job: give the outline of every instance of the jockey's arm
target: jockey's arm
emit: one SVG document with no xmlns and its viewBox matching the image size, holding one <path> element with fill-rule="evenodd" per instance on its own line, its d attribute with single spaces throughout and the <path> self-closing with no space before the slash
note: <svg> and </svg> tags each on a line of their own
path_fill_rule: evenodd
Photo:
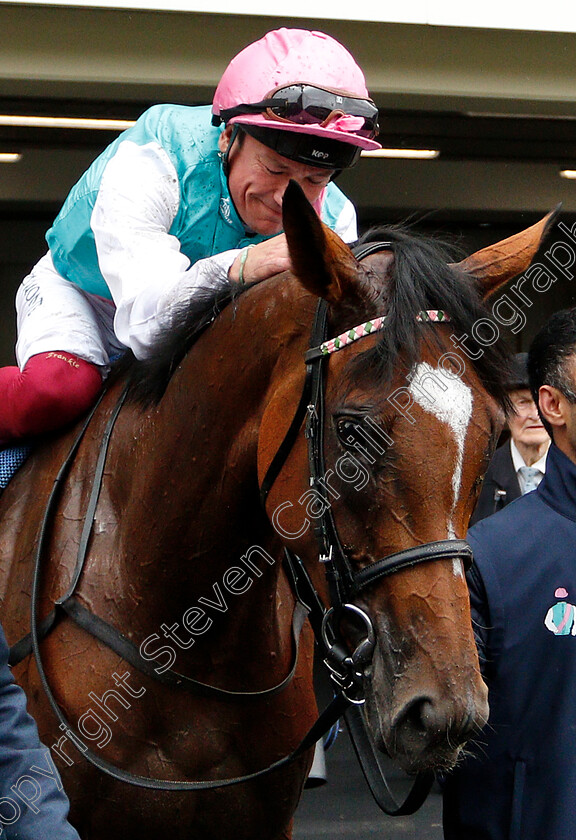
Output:
<svg viewBox="0 0 576 840">
<path fill-rule="evenodd" d="M 175 169 L 167 154 L 157 144 L 141 147 L 126 142 L 108 163 L 104 173 L 90 222 L 94 236 L 100 269 L 116 306 L 115 331 L 121 342 L 131 348 L 137 358 L 146 358 L 159 332 L 170 328 L 175 311 L 198 291 L 225 283 L 231 266 L 240 253 L 240 249 L 229 250 L 192 264 L 180 248 L 180 241 L 169 232 L 179 208 L 180 187 Z"/>
<path fill-rule="evenodd" d="M 175 312 L 199 291 L 215 287 L 229 279 L 238 282 L 243 249 L 227 250 L 192 264 L 180 248 L 180 242 L 170 231 L 180 207 L 180 185 L 175 168 L 167 153 L 157 143 L 141 146 L 125 141 L 106 166 L 90 221 L 101 271 L 116 306 L 115 333 L 122 343 L 131 348 L 137 358 L 146 358 L 160 331 L 170 329 Z M 252 247 L 244 259 L 243 278 L 247 282 L 266 279 L 291 267 L 285 236 L 281 234 Z M 356 237 L 356 220 L 354 208 L 348 200 L 334 228 L 347 242 Z"/>
</svg>

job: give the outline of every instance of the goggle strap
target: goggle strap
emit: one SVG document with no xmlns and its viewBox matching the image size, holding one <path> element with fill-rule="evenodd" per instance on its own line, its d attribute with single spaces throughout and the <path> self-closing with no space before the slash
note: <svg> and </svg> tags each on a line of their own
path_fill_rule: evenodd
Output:
<svg viewBox="0 0 576 840">
<path fill-rule="evenodd" d="M 287 104 L 287 100 L 271 99 L 267 99 L 254 103 L 244 103 L 228 109 L 222 109 L 218 115 L 214 114 L 212 118 L 212 124 L 217 126 L 222 122 L 226 123 L 234 117 L 249 114 L 261 114 L 267 108 L 276 107 L 280 104 Z"/>
</svg>

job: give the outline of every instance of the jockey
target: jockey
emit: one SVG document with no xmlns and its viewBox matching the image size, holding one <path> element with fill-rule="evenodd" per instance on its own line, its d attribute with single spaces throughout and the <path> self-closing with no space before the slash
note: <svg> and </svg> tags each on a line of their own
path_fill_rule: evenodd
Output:
<svg viewBox="0 0 576 840">
<path fill-rule="evenodd" d="M 16 348 L 18 366 L 0 368 L 0 442 L 5 444 L 59 428 L 77 419 L 94 403 L 113 357 L 129 348 L 139 360 L 152 355 L 157 336 L 170 328 L 177 309 L 199 289 L 231 281 L 260 281 L 291 267 L 282 225 L 281 202 L 289 179 L 297 181 L 323 221 L 349 243 L 357 238 L 355 209 L 331 180 L 341 170 L 356 163 L 362 149 L 377 149 L 377 108 L 369 97 L 362 72 L 349 52 L 329 35 L 309 30 L 278 29 L 245 48 L 232 60 L 218 84 L 212 106 L 156 105 L 147 111 L 100 155 L 72 189 L 46 238 L 49 250 L 23 282 L 17 293 L 18 338 Z"/>
</svg>

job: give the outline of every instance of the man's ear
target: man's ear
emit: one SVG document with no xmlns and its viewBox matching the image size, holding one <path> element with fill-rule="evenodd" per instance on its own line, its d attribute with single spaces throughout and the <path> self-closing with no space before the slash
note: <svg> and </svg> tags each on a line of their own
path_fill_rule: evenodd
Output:
<svg viewBox="0 0 576 840">
<path fill-rule="evenodd" d="M 219 151 L 223 154 L 226 152 L 229 146 L 233 128 L 233 126 L 229 125 L 224 130 L 220 135 L 218 139 L 218 145 Z"/>
<path fill-rule="evenodd" d="M 564 411 L 563 411 L 565 399 L 559 390 L 552 386 L 546 385 L 542 385 L 539 390 L 539 407 L 542 414 L 549 424 L 557 428 L 565 425 Z"/>
</svg>

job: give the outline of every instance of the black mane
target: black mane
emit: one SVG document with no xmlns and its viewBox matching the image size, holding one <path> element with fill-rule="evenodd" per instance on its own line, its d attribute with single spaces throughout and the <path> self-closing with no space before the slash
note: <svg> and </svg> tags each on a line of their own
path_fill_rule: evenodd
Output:
<svg viewBox="0 0 576 840">
<path fill-rule="evenodd" d="M 460 338 L 467 335 L 466 346 L 474 360 L 454 347 L 464 363 L 473 365 L 487 391 L 503 405 L 507 404 L 504 380 L 508 365 L 508 353 L 500 339 L 489 346 L 477 343 L 472 334 L 473 325 L 480 319 L 490 317 L 482 302 L 476 283 L 448 265 L 455 257 L 446 245 L 432 238 L 419 235 L 400 227 L 379 227 L 371 230 L 360 240 L 360 244 L 377 241 L 391 242 L 394 253 L 394 278 L 390 288 L 383 290 L 383 311 L 388 313 L 386 325 L 375 348 L 357 356 L 351 371 L 352 380 L 374 374 L 386 382 L 392 377 L 399 358 L 409 368 L 419 361 L 421 341 L 437 342 L 438 330 L 416 322 L 416 313 L 427 310 L 443 310 L 449 315 L 452 334 Z M 146 361 L 135 361 L 131 355 L 119 366 L 122 373 L 128 368 L 128 397 L 144 406 L 156 404 L 161 398 L 173 372 L 199 336 L 225 307 L 232 304 L 250 286 L 222 283 L 215 289 L 210 286 L 198 292 L 188 304 L 183 305 L 171 330 L 160 336 L 152 358 Z"/>
<path fill-rule="evenodd" d="M 455 249 L 434 238 L 422 236 L 400 226 L 372 228 L 361 240 L 359 244 L 380 241 L 392 243 L 394 255 L 394 276 L 391 288 L 387 290 L 384 312 L 388 313 L 386 325 L 375 348 L 357 356 L 352 369 L 352 378 L 360 379 L 367 375 L 375 375 L 386 381 L 391 380 L 400 357 L 408 370 L 420 360 L 421 340 L 438 345 L 439 335 L 437 328 L 432 324 L 427 327 L 415 319 L 418 312 L 430 310 L 441 310 L 449 316 L 451 333 L 459 340 L 467 336 L 465 346 L 470 355 L 455 345 L 452 349 L 466 365 L 472 365 L 487 391 L 504 407 L 508 403 L 505 381 L 509 363 L 509 352 L 501 338 L 491 344 L 478 342 L 473 336 L 473 326 L 482 319 L 492 319 L 481 298 L 481 290 L 476 281 L 457 269 L 453 263 L 462 257 L 455 254 Z"/>
</svg>

